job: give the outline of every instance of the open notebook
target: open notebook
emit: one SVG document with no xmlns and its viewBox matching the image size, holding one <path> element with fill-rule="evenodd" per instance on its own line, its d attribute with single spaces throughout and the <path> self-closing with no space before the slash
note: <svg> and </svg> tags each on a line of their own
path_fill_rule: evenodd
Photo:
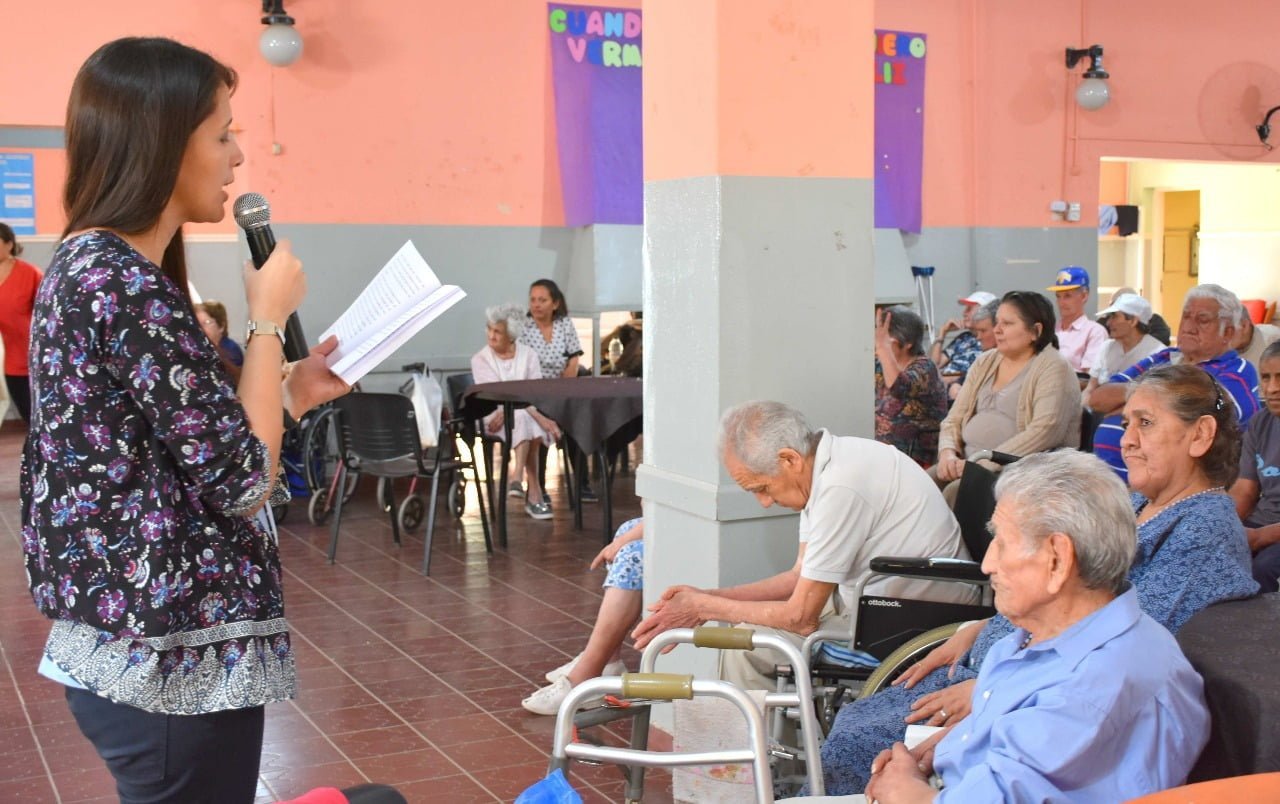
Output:
<svg viewBox="0 0 1280 804">
<path fill-rule="evenodd" d="M 411 241 L 406 241 L 345 312 L 321 336 L 322 341 L 332 335 L 338 335 L 339 345 L 327 360 L 330 369 L 349 384 L 353 384 L 388 357 L 409 339 L 467 295 L 456 285 L 443 285 Z"/>
</svg>

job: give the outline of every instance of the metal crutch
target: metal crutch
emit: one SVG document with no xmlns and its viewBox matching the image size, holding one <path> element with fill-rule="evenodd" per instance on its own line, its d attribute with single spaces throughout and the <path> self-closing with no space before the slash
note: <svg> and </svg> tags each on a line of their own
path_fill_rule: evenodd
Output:
<svg viewBox="0 0 1280 804">
<path fill-rule="evenodd" d="M 921 314 L 926 330 L 926 339 L 929 344 L 933 343 L 935 331 L 933 281 L 935 266 L 911 266 L 911 270 L 914 277 Z"/>
</svg>

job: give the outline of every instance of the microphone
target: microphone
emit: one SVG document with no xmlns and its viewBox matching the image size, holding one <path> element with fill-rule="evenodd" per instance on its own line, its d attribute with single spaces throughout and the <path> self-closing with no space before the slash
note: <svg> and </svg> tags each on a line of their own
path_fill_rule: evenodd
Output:
<svg viewBox="0 0 1280 804">
<path fill-rule="evenodd" d="M 244 230 L 255 269 L 261 269 L 277 244 L 270 226 L 270 208 L 265 196 L 251 192 L 240 195 L 234 203 L 233 212 L 236 223 Z M 294 362 L 308 356 L 308 347 L 297 312 L 290 314 L 285 326 L 284 355 L 287 361 Z"/>
</svg>

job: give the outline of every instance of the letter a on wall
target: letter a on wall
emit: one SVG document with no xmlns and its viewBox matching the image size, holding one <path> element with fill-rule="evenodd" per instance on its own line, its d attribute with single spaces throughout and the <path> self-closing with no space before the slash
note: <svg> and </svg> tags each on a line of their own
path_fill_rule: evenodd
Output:
<svg viewBox="0 0 1280 804">
<path fill-rule="evenodd" d="M 876 30 L 875 115 L 875 227 L 917 232 L 921 230 L 923 133 L 926 38 L 923 34 Z"/>
<path fill-rule="evenodd" d="M 641 16 L 639 10 L 552 4 L 547 5 L 560 166 L 566 226 L 582 226 L 595 223 L 640 224 L 643 218 L 643 192 L 641 98 L 642 53 Z"/>
</svg>

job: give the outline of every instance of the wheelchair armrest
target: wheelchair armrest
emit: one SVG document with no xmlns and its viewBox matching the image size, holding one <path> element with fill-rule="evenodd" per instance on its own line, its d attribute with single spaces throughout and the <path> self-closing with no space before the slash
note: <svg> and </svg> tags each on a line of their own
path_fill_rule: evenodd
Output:
<svg viewBox="0 0 1280 804">
<path fill-rule="evenodd" d="M 1001 466 L 1005 466 L 1020 460 L 1020 456 L 1002 452 L 990 450 L 980 450 L 966 459 L 974 462 L 987 460 Z"/>
<path fill-rule="evenodd" d="M 870 571 L 879 574 L 947 581 L 975 583 L 987 583 L 989 578 L 982 571 L 979 563 L 963 559 L 904 557 L 875 557 L 870 560 Z"/>
</svg>

